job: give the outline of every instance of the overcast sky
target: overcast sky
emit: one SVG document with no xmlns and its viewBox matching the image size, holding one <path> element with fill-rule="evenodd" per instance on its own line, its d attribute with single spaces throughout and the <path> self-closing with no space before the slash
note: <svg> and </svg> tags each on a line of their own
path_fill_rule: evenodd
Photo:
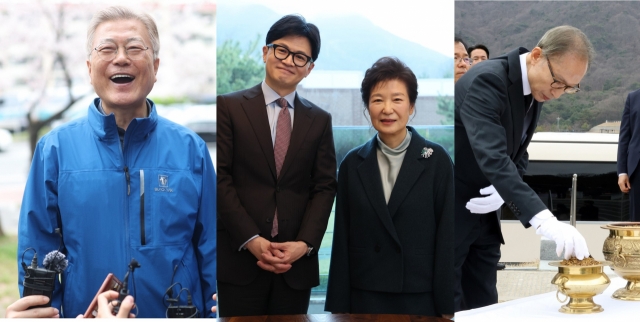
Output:
<svg viewBox="0 0 640 322">
<path fill-rule="evenodd" d="M 321 1 L 289 0 L 218 0 L 217 3 L 232 3 L 236 4 L 243 3 L 257 3 L 270 8 L 279 14 L 299 13 L 312 22 L 314 17 L 321 15 L 334 14 L 359 14 L 367 18 L 373 23 L 400 37 L 417 43 L 448 56 L 453 56 L 454 20 L 454 0 L 433 1 L 413 0 L 325 0 Z"/>
</svg>

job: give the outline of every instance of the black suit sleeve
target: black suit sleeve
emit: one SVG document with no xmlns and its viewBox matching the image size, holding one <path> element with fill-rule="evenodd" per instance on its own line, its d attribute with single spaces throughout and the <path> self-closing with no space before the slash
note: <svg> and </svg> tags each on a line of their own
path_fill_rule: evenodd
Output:
<svg viewBox="0 0 640 322">
<path fill-rule="evenodd" d="M 528 165 L 529 157 L 528 152 L 525 152 L 522 156 L 521 158 L 516 165 L 519 174 L 522 179 L 526 172 Z"/>
<path fill-rule="evenodd" d="M 350 293 L 349 258 L 349 229 L 348 180 L 348 171 L 347 162 L 343 161 L 340 167 L 338 182 L 338 191 L 334 223 L 333 239 L 326 299 L 325 310 L 334 313 L 350 313 Z"/>
<path fill-rule="evenodd" d="M 618 174 L 623 173 L 629 175 L 627 162 L 628 150 L 632 131 L 630 127 L 630 107 L 631 93 L 627 97 L 625 104 L 621 121 L 619 137 L 617 157 L 617 168 Z"/>
<path fill-rule="evenodd" d="M 218 96 L 217 101 L 217 168 L 218 172 L 217 183 L 218 218 L 220 219 L 230 235 L 234 249 L 238 249 L 249 239 L 254 236 L 259 234 L 260 230 L 243 206 L 238 197 L 232 176 L 234 140 L 233 135 L 233 123 L 229 109 L 232 102 L 228 102 L 225 96 Z"/>
<path fill-rule="evenodd" d="M 454 232 L 454 195 L 453 172 L 453 166 L 448 156 L 447 156 L 441 171 L 440 171 L 435 193 L 435 212 L 437 226 L 433 281 L 434 294 L 438 294 L 434 298 L 436 312 L 440 314 L 454 314 L 454 290 L 453 286 L 454 276 L 454 244 L 453 240 Z M 447 153 L 442 148 L 443 155 Z"/>
<path fill-rule="evenodd" d="M 311 177 L 310 196 L 296 240 L 304 241 L 313 246 L 315 253 L 319 248 L 327 226 L 336 193 L 336 161 L 334 144 L 332 132 L 332 127 L 331 116 L 327 115 L 325 127 L 321 140 L 316 153 L 315 162 L 312 170 Z"/>
<path fill-rule="evenodd" d="M 517 168 L 507 153 L 507 136 L 512 134 L 505 131 L 500 119 L 502 109 L 510 108 L 508 96 L 504 90 L 507 86 L 501 78 L 491 73 L 484 73 L 477 76 L 468 90 L 464 99 L 458 107 L 460 118 L 465 128 L 473 153 L 481 171 L 496 189 L 507 205 L 516 210 L 514 213 L 525 227 L 530 227 L 529 220 L 546 207 L 535 193 L 521 178 Z"/>
</svg>

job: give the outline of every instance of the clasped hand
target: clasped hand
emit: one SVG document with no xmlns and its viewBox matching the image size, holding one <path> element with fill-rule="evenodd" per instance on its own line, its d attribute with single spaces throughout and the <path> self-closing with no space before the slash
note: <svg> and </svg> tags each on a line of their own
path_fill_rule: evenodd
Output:
<svg viewBox="0 0 640 322">
<path fill-rule="evenodd" d="M 247 249 L 258 259 L 257 265 L 262 269 L 279 274 L 288 271 L 291 267 L 292 263 L 301 258 L 307 251 L 307 244 L 301 241 L 295 241 L 279 243 L 271 242 L 262 237 L 257 237 L 249 242 L 247 245 Z"/>
</svg>

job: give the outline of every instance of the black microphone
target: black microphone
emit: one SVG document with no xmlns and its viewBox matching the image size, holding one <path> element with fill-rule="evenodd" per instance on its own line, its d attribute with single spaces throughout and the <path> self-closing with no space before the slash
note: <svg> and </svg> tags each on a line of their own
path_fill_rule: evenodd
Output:
<svg viewBox="0 0 640 322">
<path fill-rule="evenodd" d="M 119 292 L 119 296 L 118 297 L 117 302 L 114 306 L 113 310 L 113 314 L 116 315 L 118 314 L 120 307 L 120 305 L 127 295 L 129 295 L 128 282 L 130 273 L 133 274 L 134 270 L 137 268 L 141 267 L 141 266 L 138 261 L 133 258 L 128 266 L 128 271 L 127 271 L 123 280 L 122 287 Z"/>
<path fill-rule="evenodd" d="M 38 266 L 37 254 L 33 248 L 28 248 L 23 253 L 23 257 L 27 250 L 31 249 L 34 250 L 34 255 L 30 266 L 27 266 L 22 260 L 22 266 L 25 272 L 23 283 L 24 288 L 22 296 L 39 295 L 43 295 L 49 297 L 49 302 L 42 305 L 30 307 L 29 309 L 34 308 L 41 308 L 50 307 L 54 289 L 56 276 L 64 271 L 68 265 L 68 261 L 60 251 L 62 244 L 62 236 L 58 227 L 55 231 L 61 238 L 61 244 L 58 250 L 52 251 L 45 256 L 43 263 L 44 268 Z"/>
</svg>

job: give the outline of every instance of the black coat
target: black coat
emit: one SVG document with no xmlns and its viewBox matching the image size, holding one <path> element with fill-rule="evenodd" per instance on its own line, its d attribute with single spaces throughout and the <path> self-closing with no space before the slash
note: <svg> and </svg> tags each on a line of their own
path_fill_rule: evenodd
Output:
<svg viewBox="0 0 640 322">
<path fill-rule="evenodd" d="M 375 136 L 365 144 L 350 151 L 340 165 L 332 253 L 325 310 L 333 312 L 350 312 L 350 292 L 352 288 L 368 291 L 398 293 L 433 292 L 435 300 L 434 307 L 439 314 L 449 314 L 453 312 L 453 289 L 454 285 L 453 256 L 454 251 L 453 176 L 452 162 L 444 148 L 421 137 L 413 128 L 409 127 L 412 137 L 387 206 L 385 201 L 376 153 L 378 143 Z M 424 147 L 433 149 L 433 154 L 427 159 L 421 155 Z"/>
<path fill-rule="evenodd" d="M 534 101 L 532 108 L 533 117 L 527 131 L 526 139 L 522 141 L 526 111 L 521 69 L 519 55 L 529 51 L 524 48 L 519 48 L 499 57 L 486 61 L 471 69 L 455 84 L 455 183 L 456 241 L 461 242 L 473 228 L 480 216 L 472 213 L 464 206 L 471 198 L 480 197 L 479 190 L 488 186 L 493 185 L 504 201 L 525 227 L 529 227 L 530 218 L 547 208 L 537 195 L 522 179 L 528 164 L 527 148 L 536 127 L 542 103 Z"/>
</svg>

